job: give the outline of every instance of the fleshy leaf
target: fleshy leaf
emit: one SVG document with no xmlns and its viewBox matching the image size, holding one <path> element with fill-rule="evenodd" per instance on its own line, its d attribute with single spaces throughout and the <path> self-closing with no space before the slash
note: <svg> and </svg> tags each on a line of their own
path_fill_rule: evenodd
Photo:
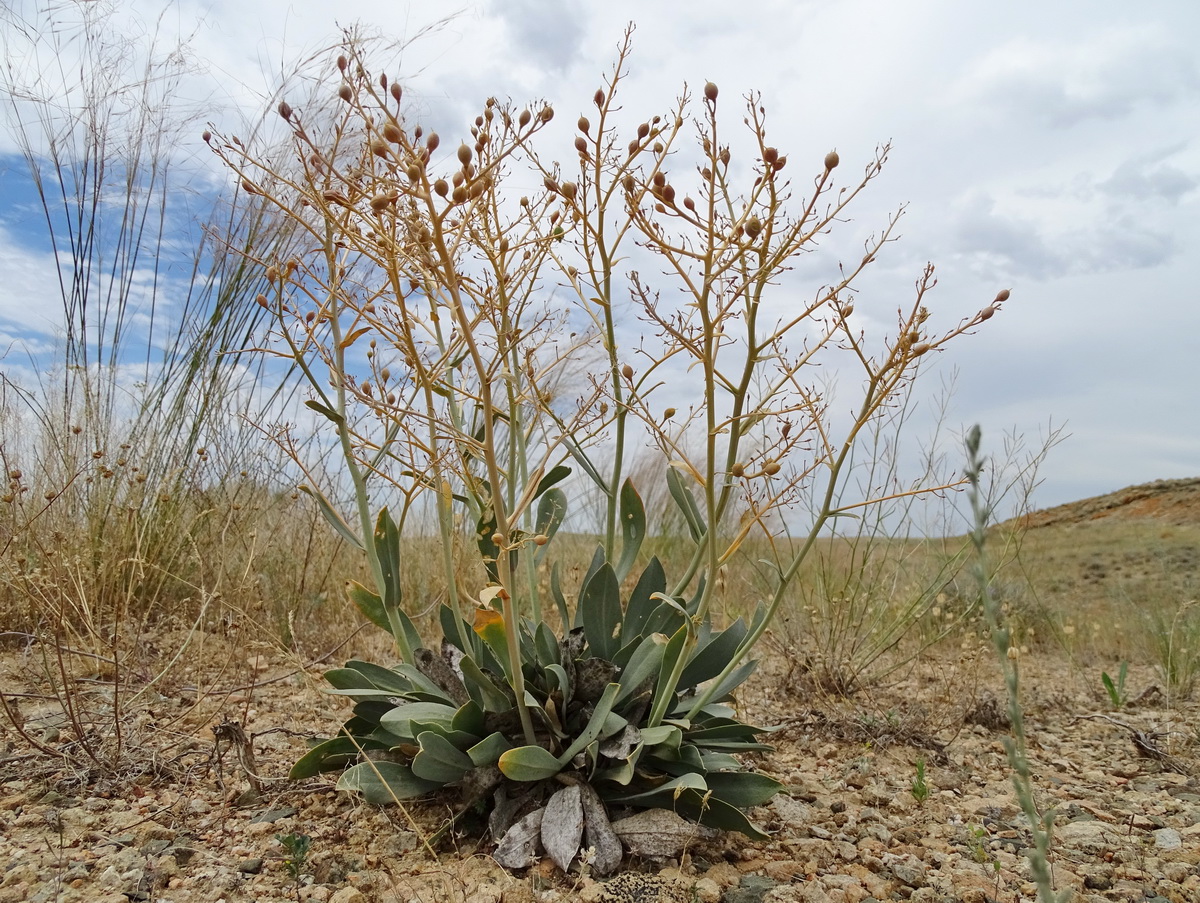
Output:
<svg viewBox="0 0 1200 903">
<path fill-rule="evenodd" d="M 616 574 L 609 563 L 605 562 L 588 579 L 580 593 L 579 608 L 583 627 L 592 655 L 609 660 L 620 650 L 617 635 L 621 617 L 620 585 Z"/>
<path fill-rule="evenodd" d="M 562 767 L 557 758 L 547 750 L 538 746 L 521 746 L 507 751 L 501 755 L 498 761 L 499 768 L 506 777 L 518 781 L 536 781 L 552 777 L 561 771 Z"/>
<path fill-rule="evenodd" d="M 441 783 L 425 780 L 414 775 L 409 767 L 391 762 L 365 762 L 348 769 L 338 780 L 337 789 L 358 792 L 371 804 L 384 805 L 399 799 L 409 799 L 422 796 L 440 787 Z"/>
<path fill-rule="evenodd" d="M 416 777 L 443 785 L 459 780 L 474 764 L 469 755 L 455 747 L 443 736 L 432 731 L 425 731 L 416 738 L 421 749 L 412 761 L 411 770 Z"/>
<path fill-rule="evenodd" d="M 615 569 L 618 582 L 624 581 L 632 569 L 646 535 L 646 514 L 643 502 L 636 490 L 631 479 L 626 478 L 619 493 L 619 512 L 622 536 L 622 551 Z"/>
</svg>

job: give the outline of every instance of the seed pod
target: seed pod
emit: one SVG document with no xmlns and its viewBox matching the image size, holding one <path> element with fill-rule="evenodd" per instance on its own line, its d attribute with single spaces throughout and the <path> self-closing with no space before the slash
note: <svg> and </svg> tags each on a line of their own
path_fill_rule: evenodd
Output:
<svg viewBox="0 0 1200 903">
<path fill-rule="evenodd" d="M 588 153 L 588 145 L 586 139 L 581 136 L 577 136 L 574 143 L 576 149 L 581 155 L 586 156 Z"/>
<path fill-rule="evenodd" d="M 926 343 L 921 343 L 913 346 L 912 351 L 913 356 L 916 357 L 922 356 L 930 350 L 931 346 Z"/>
<path fill-rule="evenodd" d="M 763 227 L 761 222 L 757 216 L 752 216 L 746 224 L 746 234 L 752 239 L 756 238 L 761 232 Z"/>
<path fill-rule="evenodd" d="M 547 535 L 539 533 L 533 537 L 533 541 L 536 545 L 540 546 L 544 546 L 549 542 L 549 538 Z"/>
<path fill-rule="evenodd" d="M 438 179 L 433 186 L 435 193 L 442 197 L 446 197 L 449 191 L 449 184 L 443 179 Z"/>
<path fill-rule="evenodd" d="M 694 200 L 689 196 L 685 196 L 683 203 L 684 207 L 690 211 L 695 211 L 696 207 Z"/>
<path fill-rule="evenodd" d="M 836 151 L 831 151 L 824 157 L 824 166 L 827 172 L 836 168 L 839 164 L 840 158 Z"/>
<path fill-rule="evenodd" d="M 431 132 L 426 141 L 426 149 L 431 153 L 436 150 L 440 143 L 440 138 L 436 132 Z"/>
<path fill-rule="evenodd" d="M 638 126 L 637 133 L 637 137 L 639 140 L 643 140 L 649 135 L 650 129 L 649 123 L 643 122 Z"/>
<path fill-rule="evenodd" d="M 338 95 L 344 102 L 350 102 L 354 96 L 349 85 L 343 84 L 338 91 Z"/>
<path fill-rule="evenodd" d="M 632 174 L 626 174 L 623 179 L 623 187 L 627 193 L 631 194 L 635 191 L 636 185 L 636 180 Z"/>
<path fill-rule="evenodd" d="M 669 407 L 664 410 L 663 419 L 671 419 L 676 413 L 676 409 L 673 407 Z"/>
<path fill-rule="evenodd" d="M 290 121 L 292 114 L 292 109 L 286 101 L 280 101 L 278 108 L 279 115 L 286 121 Z"/>
<path fill-rule="evenodd" d="M 348 65 L 348 61 L 345 55 L 339 55 L 337 58 L 337 66 L 340 71 L 345 72 Z"/>
<path fill-rule="evenodd" d="M 371 152 L 376 156 L 386 159 L 389 155 L 389 148 L 386 142 L 380 138 L 376 137 L 371 140 L 370 145 Z"/>
<path fill-rule="evenodd" d="M 665 148 L 662 142 L 656 142 L 653 146 L 653 151 L 656 155 L 660 155 L 664 152 Z"/>
<path fill-rule="evenodd" d="M 843 318 L 847 318 L 853 313 L 854 309 L 853 304 L 846 304 L 840 309 L 840 313 Z"/>
<path fill-rule="evenodd" d="M 674 187 L 668 184 L 662 189 L 662 198 L 666 204 L 673 204 L 676 193 Z"/>
<path fill-rule="evenodd" d="M 202 132 L 202 139 L 205 143 L 209 143 L 211 141 L 212 135 L 210 131 L 206 130 Z"/>
<path fill-rule="evenodd" d="M 723 166 L 727 166 L 729 165 L 731 157 L 729 148 L 727 146 L 722 148 L 719 154 L 719 160 Z"/>
<path fill-rule="evenodd" d="M 278 278 L 279 274 L 278 269 L 273 265 L 268 267 L 266 273 L 266 277 L 269 283 L 273 285 Z"/>
<path fill-rule="evenodd" d="M 635 138 L 629 144 L 627 149 L 630 156 L 632 156 L 639 150 L 640 144 Z"/>
<path fill-rule="evenodd" d="M 704 90 L 704 94 L 707 101 L 714 104 L 717 99 L 718 95 L 718 87 L 712 82 L 710 81 L 706 83 Z"/>
<path fill-rule="evenodd" d="M 630 364 L 624 364 L 621 371 L 623 377 L 627 380 L 631 380 L 634 375 L 634 370 Z"/>
<path fill-rule="evenodd" d="M 388 84 L 388 79 L 385 73 L 381 73 L 379 77 L 379 82 L 380 86 L 383 90 L 387 90 Z"/>
<path fill-rule="evenodd" d="M 774 171 L 777 172 L 781 171 L 786 165 L 787 161 L 787 156 L 780 156 L 774 165 Z"/>
<path fill-rule="evenodd" d="M 393 121 L 389 121 L 384 126 L 383 131 L 383 135 L 386 140 L 394 144 L 400 144 L 403 138 L 403 134 L 398 124 Z"/>
<path fill-rule="evenodd" d="M 253 195 L 259 194 L 259 190 L 250 180 L 243 178 L 241 181 L 241 186 L 246 193 Z"/>
<path fill-rule="evenodd" d="M 551 106 L 547 105 L 540 111 L 540 120 L 544 123 L 551 121 L 554 115 L 554 111 Z"/>
<path fill-rule="evenodd" d="M 586 117 L 580 116 L 577 122 L 577 126 L 580 132 L 587 134 L 590 127 L 590 122 Z"/>
<path fill-rule="evenodd" d="M 593 100 L 597 107 L 602 107 L 605 101 L 605 93 L 601 88 L 596 90 Z"/>
<path fill-rule="evenodd" d="M 602 415 L 606 415 L 609 409 L 609 405 L 605 402 L 601 402 L 599 406 L 599 413 Z"/>
<path fill-rule="evenodd" d="M 256 303 L 261 307 L 265 309 L 269 307 L 268 298 L 267 300 L 266 296 L 260 293 L 256 297 Z"/>
<path fill-rule="evenodd" d="M 572 202 L 575 200 L 577 193 L 577 185 L 573 182 L 566 182 L 562 184 L 561 189 L 563 195 L 565 199 Z"/>
<path fill-rule="evenodd" d="M 763 161 L 767 164 L 773 166 L 778 159 L 778 152 L 776 148 L 772 147 L 768 147 L 764 149 L 763 156 Z"/>
<path fill-rule="evenodd" d="M 522 128 L 526 127 L 530 122 L 532 117 L 530 112 L 527 108 L 521 111 L 518 117 L 518 126 Z"/>
<path fill-rule="evenodd" d="M 776 461 L 770 461 L 764 466 L 763 471 L 767 476 L 773 476 L 779 473 L 781 469 L 781 465 Z"/>
<path fill-rule="evenodd" d="M 491 540 L 494 545 L 499 546 L 504 543 L 504 536 L 500 532 L 496 532 L 491 535 Z"/>
<path fill-rule="evenodd" d="M 981 322 L 990 319 L 995 313 L 995 307 L 990 306 L 980 311 L 979 318 Z"/>
<path fill-rule="evenodd" d="M 999 292 L 994 301 L 993 304 L 997 304 L 1002 303 L 1008 300 L 1010 296 L 1010 291 L 1006 289 Z"/>
<path fill-rule="evenodd" d="M 734 477 L 739 478 L 743 477 L 744 473 L 744 465 L 738 461 L 731 467 L 731 473 Z"/>
<path fill-rule="evenodd" d="M 454 188 L 451 194 L 451 200 L 457 204 L 463 203 L 468 198 L 468 191 L 466 187 L 461 185 L 455 188 Z"/>
<path fill-rule="evenodd" d="M 385 191 L 379 193 L 372 197 L 369 203 L 372 210 L 377 213 L 380 212 L 395 200 L 396 196 L 389 191 Z"/>
<path fill-rule="evenodd" d="M 420 139 L 423 134 L 423 128 L 421 125 L 417 125 L 414 129 L 413 134 L 414 139 Z"/>
<path fill-rule="evenodd" d="M 547 190 L 553 193 L 558 193 L 559 189 L 559 186 L 556 180 L 550 176 L 545 176 L 543 182 L 543 183 Z"/>
<path fill-rule="evenodd" d="M 470 163 L 472 156 L 472 150 L 467 144 L 463 143 L 460 146 L 457 152 L 457 157 L 460 163 L 465 166 Z"/>
<path fill-rule="evenodd" d="M 416 181 L 420 178 L 421 172 L 421 168 L 417 163 L 413 162 L 408 165 L 405 171 L 408 178 L 412 181 Z"/>
<path fill-rule="evenodd" d="M 390 90 L 391 95 L 396 102 L 400 104 L 402 97 L 402 87 L 397 83 L 392 83 Z"/>
<path fill-rule="evenodd" d="M 652 181 L 655 186 L 659 188 L 663 187 L 666 183 L 666 179 L 665 174 L 660 171 L 653 173 Z"/>
</svg>

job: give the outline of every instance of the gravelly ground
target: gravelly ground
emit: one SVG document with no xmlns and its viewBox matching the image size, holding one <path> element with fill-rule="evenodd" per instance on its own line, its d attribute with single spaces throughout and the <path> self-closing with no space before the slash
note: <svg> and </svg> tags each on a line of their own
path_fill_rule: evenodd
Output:
<svg viewBox="0 0 1200 903">
<path fill-rule="evenodd" d="M 403 901 L 483 903 L 556 900 L 857 903 L 894 900 L 976 903 L 1034 898 L 1024 850 L 1030 836 L 1014 800 L 1002 742 L 1008 731 L 989 723 L 988 694 L 999 687 L 997 666 L 983 652 L 922 669 L 894 686 L 847 701 L 819 699 L 766 673 L 741 701 L 747 717 L 780 725 L 775 750 L 754 763 L 786 784 L 787 792 L 753 814 L 774 836 L 758 844 L 735 835 L 692 842 L 668 862 L 630 861 L 614 885 L 558 874 L 548 862 L 523 874 L 507 874 L 487 857 L 488 845 L 465 836 L 445 838 L 432 853 L 423 845 L 448 813 L 445 803 L 421 802 L 407 810 L 370 808 L 332 790 L 332 779 L 294 785 L 284 778 L 307 733 L 330 731 L 343 713 L 339 702 L 320 696 L 317 670 L 218 697 L 206 727 L 170 723 L 193 702 L 186 686 L 145 702 L 127 721 L 128 761 L 158 773 L 105 775 L 76 753 L 70 766 L 30 750 L 5 726 L 8 758 L 0 760 L 0 901 L 78 901 L 188 903 L 203 901 Z M 1023 662 L 1032 756 L 1041 802 L 1055 806 L 1054 877 L 1084 901 L 1200 902 L 1200 704 L 1165 706 L 1150 669 L 1131 668 L 1128 685 L 1141 700 L 1113 713 L 1100 693 L 1099 669 L 1074 670 L 1052 656 L 1034 654 Z M 298 888 L 287 875 L 277 834 L 308 834 L 313 842 Z M 58 744 L 53 703 L 32 701 L 23 706 L 31 731 L 53 749 Z M 248 733 L 262 789 L 254 792 L 237 758 L 234 724 Z M 8 689 L 31 690 L 18 656 L 0 661 L 0 678 Z M 924 760 L 929 797 L 919 802 L 912 791 L 918 760 Z M 263 659 L 262 681 L 288 674 L 288 662 Z M 89 704 L 102 708 L 107 699 L 98 691 Z"/>
</svg>

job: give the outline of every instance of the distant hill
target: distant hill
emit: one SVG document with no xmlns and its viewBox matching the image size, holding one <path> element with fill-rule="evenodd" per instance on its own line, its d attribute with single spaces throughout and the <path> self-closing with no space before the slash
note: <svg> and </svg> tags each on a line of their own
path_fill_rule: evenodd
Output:
<svg viewBox="0 0 1200 903">
<path fill-rule="evenodd" d="M 1125 488 L 1112 493 L 1033 512 L 1025 516 L 1025 525 L 1032 528 L 1074 524 L 1103 520 L 1126 521 L 1151 521 L 1162 524 L 1183 525 L 1200 525 L 1200 477 L 1183 479 L 1163 480 Z"/>
</svg>

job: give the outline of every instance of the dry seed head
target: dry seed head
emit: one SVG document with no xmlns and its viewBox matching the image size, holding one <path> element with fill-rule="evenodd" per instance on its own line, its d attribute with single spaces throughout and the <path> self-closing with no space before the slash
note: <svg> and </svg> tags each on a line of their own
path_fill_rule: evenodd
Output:
<svg viewBox="0 0 1200 903">
<path fill-rule="evenodd" d="M 559 189 L 559 186 L 556 180 L 550 176 L 546 176 L 543 181 L 544 185 L 549 192 L 554 193 L 558 193 Z"/>
<path fill-rule="evenodd" d="M 587 155 L 588 151 L 588 145 L 586 139 L 581 136 L 577 136 L 574 143 L 576 150 L 582 155 Z"/>
<path fill-rule="evenodd" d="M 504 542 L 504 536 L 499 532 L 494 532 L 491 537 L 492 542 L 497 546 L 501 546 Z"/>
<path fill-rule="evenodd" d="M 718 95 L 718 87 L 712 82 L 710 81 L 706 83 L 704 90 L 704 95 L 707 101 L 714 104 L 717 99 Z"/>
<path fill-rule="evenodd" d="M 577 185 L 573 182 L 566 182 L 562 184 L 561 189 L 563 195 L 566 200 L 574 202 L 577 192 Z"/>
<path fill-rule="evenodd" d="M 770 461 L 763 468 L 765 474 L 769 476 L 773 476 L 779 473 L 781 469 L 781 465 L 776 461 Z"/>
<path fill-rule="evenodd" d="M 465 166 L 470 163 L 472 156 L 472 150 L 466 143 L 462 143 L 457 152 L 457 156 L 460 163 Z"/>
<path fill-rule="evenodd" d="M 426 147 L 429 152 L 432 152 L 436 150 L 440 143 L 440 138 L 436 132 L 431 132 L 426 141 Z"/>
<path fill-rule="evenodd" d="M 385 159 L 389 156 L 389 149 L 388 144 L 382 139 L 377 137 L 370 140 L 370 147 L 372 154 Z"/>
<path fill-rule="evenodd" d="M 665 148 L 662 142 L 656 142 L 653 146 L 653 151 L 656 155 L 660 155 L 664 152 Z"/>
<path fill-rule="evenodd" d="M 348 65 L 348 61 L 345 55 L 339 55 L 337 58 L 337 66 L 340 71 L 345 72 Z"/>
<path fill-rule="evenodd" d="M 338 91 L 338 95 L 344 102 L 350 102 L 354 96 L 349 85 L 343 84 Z"/>
<path fill-rule="evenodd" d="M 624 364 L 621 371 L 623 377 L 627 380 L 631 380 L 634 375 L 634 370 L 630 364 Z"/>
<path fill-rule="evenodd" d="M 662 189 L 662 199 L 668 204 L 673 204 L 676 193 L 674 187 L 668 184 Z"/>
<path fill-rule="evenodd" d="M 689 196 L 685 196 L 683 203 L 684 207 L 691 211 L 695 211 L 696 207 L 694 200 Z"/>
<path fill-rule="evenodd" d="M 532 117 L 530 112 L 527 108 L 521 111 L 518 117 L 518 126 L 522 128 L 526 127 L 530 122 Z"/>
<path fill-rule="evenodd" d="M 990 306 L 980 311 L 979 318 L 981 322 L 990 319 L 995 313 L 995 307 Z"/>
<path fill-rule="evenodd" d="M 212 135 L 210 131 L 206 130 L 202 132 L 202 140 L 206 143 L 211 142 Z"/>
<path fill-rule="evenodd" d="M 626 192 L 631 194 L 635 191 L 636 185 L 636 180 L 632 174 L 626 174 L 623 180 L 623 186 Z"/>
<path fill-rule="evenodd" d="M 774 171 L 777 172 L 781 171 L 786 165 L 787 161 L 787 156 L 780 156 L 777 160 L 774 165 Z"/>
<path fill-rule="evenodd" d="M 369 203 L 372 210 L 379 213 L 395 200 L 397 196 L 392 193 L 396 190 L 392 189 L 387 191 L 381 192 L 372 197 Z"/>
<path fill-rule="evenodd" d="M 544 123 L 551 121 L 554 115 L 554 111 L 551 106 L 547 105 L 540 111 L 540 120 Z"/>
<path fill-rule="evenodd" d="M 9 470 L 9 478 L 12 480 L 20 480 L 23 475 L 21 471 L 17 469 Z"/>
<path fill-rule="evenodd" d="M 915 358 L 923 355 L 931 349 L 931 345 L 927 343 L 921 343 L 913 346 L 912 353 Z"/>
<path fill-rule="evenodd" d="M 643 140 L 649 135 L 650 129 L 649 123 L 643 122 L 638 126 L 637 133 L 637 137 L 639 140 Z"/>
<path fill-rule="evenodd" d="M 727 166 L 730 164 L 731 156 L 728 146 L 721 148 L 718 158 L 722 165 Z"/>
<path fill-rule="evenodd" d="M 580 132 L 587 134 L 590 127 L 590 122 L 586 117 L 580 116 L 577 122 L 577 126 Z"/>
<path fill-rule="evenodd" d="M 453 189 L 451 196 L 452 203 L 458 204 L 462 203 L 468 198 L 468 191 L 466 187 L 461 184 Z"/>
<path fill-rule="evenodd" d="M 549 538 L 547 535 L 539 533 L 533 537 L 533 541 L 536 545 L 540 546 L 544 546 L 549 542 Z"/>
<path fill-rule="evenodd" d="M 1006 289 L 999 292 L 995 299 L 994 304 L 1002 303 L 1008 300 L 1010 296 L 1010 291 Z"/>
<path fill-rule="evenodd" d="M 824 166 L 827 172 L 836 168 L 840 162 L 840 158 L 836 151 L 831 151 L 824 157 Z"/>
<path fill-rule="evenodd" d="M 764 148 L 763 157 L 763 161 L 767 164 L 773 166 L 777 161 L 779 156 L 777 148 L 771 147 Z"/>
<path fill-rule="evenodd" d="M 732 475 L 737 478 L 741 478 L 744 474 L 744 465 L 739 462 L 733 465 L 731 469 Z"/>
<path fill-rule="evenodd" d="M 391 95 L 398 104 L 402 100 L 402 87 L 397 83 L 392 83 L 390 90 Z"/>
<path fill-rule="evenodd" d="M 593 100 L 597 107 L 601 107 L 604 103 L 605 99 L 605 92 L 601 89 L 597 89 L 597 91 L 595 92 Z"/>
<path fill-rule="evenodd" d="M 278 107 L 279 115 L 286 121 L 290 121 L 293 111 L 289 104 L 285 101 L 281 101 Z"/>
<path fill-rule="evenodd" d="M 261 307 L 265 309 L 269 307 L 268 299 L 261 293 L 256 296 L 256 303 Z"/>
<path fill-rule="evenodd" d="M 266 273 L 266 277 L 269 283 L 273 285 L 277 280 L 279 276 L 278 269 L 273 265 L 268 267 Z"/>
<path fill-rule="evenodd" d="M 241 186 L 246 193 L 253 195 L 259 194 L 258 188 L 249 180 L 244 178 L 241 181 Z"/>
<path fill-rule="evenodd" d="M 673 407 L 669 407 L 664 410 L 663 419 L 671 419 L 675 414 L 677 410 Z"/>
<path fill-rule="evenodd" d="M 379 84 L 382 89 L 386 90 L 388 86 L 388 79 L 385 73 L 381 73 L 379 77 Z"/>
<path fill-rule="evenodd" d="M 398 124 L 393 121 L 388 121 L 383 128 L 383 135 L 386 140 L 394 144 L 399 144 L 402 142 L 403 134 Z"/>
<path fill-rule="evenodd" d="M 761 222 L 757 216 L 752 216 L 746 225 L 745 229 L 748 236 L 752 239 L 756 238 L 761 232 L 763 227 Z"/>
</svg>

